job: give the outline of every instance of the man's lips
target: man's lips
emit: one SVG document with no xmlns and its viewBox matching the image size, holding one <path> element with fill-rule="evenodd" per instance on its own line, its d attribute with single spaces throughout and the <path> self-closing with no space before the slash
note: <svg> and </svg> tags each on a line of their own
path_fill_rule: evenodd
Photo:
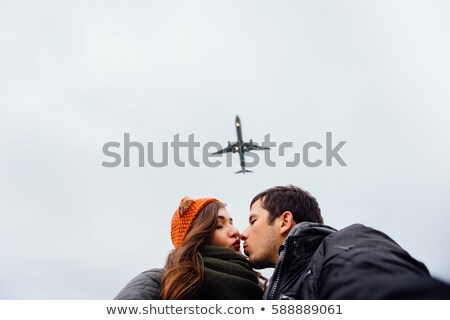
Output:
<svg viewBox="0 0 450 320">
<path fill-rule="evenodd" d="M 243 249 L 244 254 L 247 256 L 248 256 L 247 246 L 244 244 Z"/>
</svg>

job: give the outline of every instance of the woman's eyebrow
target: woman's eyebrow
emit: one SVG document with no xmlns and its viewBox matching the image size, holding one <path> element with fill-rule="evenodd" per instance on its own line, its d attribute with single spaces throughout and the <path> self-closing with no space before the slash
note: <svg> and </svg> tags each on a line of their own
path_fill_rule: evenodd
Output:
<svg viewBox="0 0 450 320">
<path fill-rule="evenodd" d="M 218 219 L 225 221 L 226 221 L 226 217 L 221 215 L 218 215 Z M 230 216 L 229 221 L 232 225 L 233 221 L 233 220 Z"/>
</svg>

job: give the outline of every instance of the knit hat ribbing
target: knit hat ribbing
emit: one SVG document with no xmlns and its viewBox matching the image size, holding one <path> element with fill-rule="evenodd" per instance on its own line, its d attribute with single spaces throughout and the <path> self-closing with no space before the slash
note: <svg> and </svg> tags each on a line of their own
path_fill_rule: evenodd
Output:
<svg viewBox="0 0 450 320">
<path fill-rule="evenodd" d="M 173 244 L 176 249 L 179 248 L 184 239 L 186 235 L 188 230 L 197 214 L 202 210 L 205 205 L 212 202 L 221 202 L 214 198 L 207 198 L 193 199 L 187 196 L 185 196 L 180 202 L 179 206 L 172 219 L 171 226 L 171 239 Z"/>
</svg>

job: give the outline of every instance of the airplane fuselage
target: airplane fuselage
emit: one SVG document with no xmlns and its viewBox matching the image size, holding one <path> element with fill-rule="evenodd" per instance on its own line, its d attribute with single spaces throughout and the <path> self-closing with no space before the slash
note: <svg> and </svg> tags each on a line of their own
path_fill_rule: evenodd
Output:
<svg viewBox="0 0 450 320">
<path fill-rule="evenodd" d="M 236 116 L 235 127 L 236 125 L 237 136 L 237 140 L 240 147 L 243 143 L 243 139 L 242 134 L 241 124 L 240 120 L 238 116 Z"/>
<path fill-rule="evenodd" d="M 239 151 L 240 163 L 241 166 L 243 171 L 245 170 L 245 165 L 244 154 L 246 150 L 244 149 L 245 147 L 243 140 L 242 134 L 241 123 L 239 117 L 240 116 L 236 116 L 235 125 L 236 126 L 237 138 L 238 150 L 236 151 Z"/>
</svg>

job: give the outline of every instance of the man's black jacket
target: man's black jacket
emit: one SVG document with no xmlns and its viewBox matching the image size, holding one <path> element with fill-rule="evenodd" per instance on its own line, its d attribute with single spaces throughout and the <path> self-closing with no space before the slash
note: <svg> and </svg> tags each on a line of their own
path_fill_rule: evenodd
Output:
<svg viewBox="0 0 450 320">
<path fill-rule="evenodd" d="M 432 278 L 424 264 L 414 259 L 393 240 L 384 233 L 360 224 L 355 224 L 338 231 L 328 226 L 322 224 L 303 222 L 295 226 L 291 231 L 284 244 L 280 249 L 280 258 L 265 294 L 265 299 L 450 299 L 450 286 Z"/>
</svg>

